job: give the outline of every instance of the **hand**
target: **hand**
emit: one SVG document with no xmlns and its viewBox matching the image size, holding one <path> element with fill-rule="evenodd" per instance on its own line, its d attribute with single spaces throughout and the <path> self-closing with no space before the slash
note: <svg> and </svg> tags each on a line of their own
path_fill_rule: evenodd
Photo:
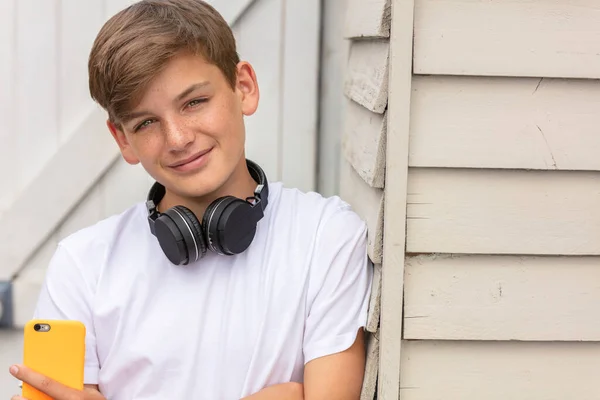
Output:
<svg viewBox="0 0 600 400">
<path fill-rule="evenodd" d="M 106 400 L 98 390 L 87 388 L 81 391 L 67 387 L 22 365 L 15 365 L 10 368 L 10 373 L 16 378 L 28 384 L 49 396 L 55 400 Z M 13 396 L 11 400 L 28 400 L 21 396 Z"/>
</svg>

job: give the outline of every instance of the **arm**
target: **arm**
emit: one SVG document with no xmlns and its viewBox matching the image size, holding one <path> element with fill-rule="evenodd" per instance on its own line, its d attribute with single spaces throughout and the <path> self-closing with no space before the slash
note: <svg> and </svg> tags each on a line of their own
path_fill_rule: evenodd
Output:
<svg viewBox="0 0 600 400">
<path fill-rule="evenodd" d="M 359 329 L 356 340 L 350 348 L 342 352 L 318 358 L 311 361 L 305 366 L 304 383 L 304 399 L 309 400 L 342 400 L 359 399 L 361 394 L 366 358 L 365 352 L 364 335 L 363 329 Z"/>
</svg>

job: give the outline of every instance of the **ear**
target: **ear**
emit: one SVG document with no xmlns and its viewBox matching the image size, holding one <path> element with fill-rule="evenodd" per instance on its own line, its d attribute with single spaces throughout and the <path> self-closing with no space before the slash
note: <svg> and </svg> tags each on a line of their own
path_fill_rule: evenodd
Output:
<svg viewBox="0 0 600 400">
<path fill-rule="evenodd" d="M 123 157 L 128 164 L 134 165 L 139 163 L 140 161 L 135 154 L 125 134 L 121 128 L 117 127 L 114 123 L 107 119 L 107 126 L 113 137 L 117 143 L 119 147 Z"/>
<path fill-rule="evenodd" d="M 259 99 L 259 88 L 255 72 L 252 66 L 247 62 L 243 61 L 237 64 L 237 72 L 236 91 L 240 99 L 242 107 L 242 113 L 247 116 L 251 115 L 257 110 Z"/>
</svg>

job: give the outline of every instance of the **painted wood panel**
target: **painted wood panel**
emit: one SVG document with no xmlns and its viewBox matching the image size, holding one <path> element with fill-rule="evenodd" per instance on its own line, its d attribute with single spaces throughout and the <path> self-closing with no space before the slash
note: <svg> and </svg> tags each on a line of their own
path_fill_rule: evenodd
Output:
<svg viewBox="0 0 600 400">
<path fill-rule="evenodd" d="M 496 256 L 422 256 L 407 258 L 405 279 L 404 339 L 484 340 L 563 341 L 600 341 L 600 321 L 596 318 L 591 318 L 600 303 L 600 257 L 530 257 Z"/>
<path fill-rule="evenodd" d="M 349 41 L 343 38 L 344 14 L 340 13 L 340 9 L 346 9 L 348 0 L 323 0 L 322 42 L 321 51 L 319 100 L 318 160 L 317 191 L 327 197 L 339 194 L 339 166 L 341 154 L 341 129 L 344 123 L 345 99 L 343 92 L 343 86 L 349 48 Z"/>
<path fill-rule="evenodd" d="M 600 81 L 590 80 L 484 77 L 429 76 L 415 76 L 411 110 L 410 166 L 426 167 L 505 168 L 579 170 L 600 170 L 600 135 L 597 130 L 600 125 Z"/>
<path fill-rule="evenodd" d="M 370 187 L 364 182 L 347 161 L 342 160 L 340 170 L 340 197 L 349 204 L 353 209 L 366 223 L 368 227 L 368 254 L 373 263 L 377 264 L 382 262 L 383 236 L 383 208 L 384 194 L 383 190 Z"/>
<path fill-rule="evenodd" d="M 80 130 L 67 141 L 44 167 L 44 174 L 38 177 L 21 193 L 9 211 L 0 217 L 0 253 L 4 257 L 0 273 L 0 280 L 7 279 L 20 269 L 35 249 L 43 243 L 47 236 L 51 234 L 73 206 L 73 202 L 83 197 L 88 190 L 92 188 L 95 182 L 89 177 L 97 177 L 105 171 L 118 153 L 118 149 L 110 135 L 102 131 L 104 124 L 104 114 L 96 110 L 81 126 Z M 69 179 L 64 178 L 65 171 L 69 171 Z"/>
<path fill-rule="evenodd" d="M 383 113 L 387 105 L 388 96 L 389 50 L 390 45 L 388 40 L 381 39 L 377 40 L 361 40 L 353 41 L 350 45 L 348 67 L 344 87 L 344 93 L 348 97 L 369 110 L 378 113 Z"/>
<path fill-rule="evenodd" d="M 591 172 L 495 170 L 432 169 L 414 168 L 409 172 L 407 207 L 407 252 L 412 253 L 546 254 L 551 255 L 600 255 L 600 243 L 598 239 L 600 232 L 600 174 Z"/>
<path fill-rule="evenodd" d="M 398 399 L 400 395 L 402 340 L 402 315 L 396 311 L 403 309 L 404 265 L 406 246 L 406 224 L 409 151 L 411 89 L 412 81 L 413 40 L 414 26 L 414 0 L 392 0 L 392 22 L 390 37 L 389 99 L 388 129 L 386 133 L 386 170 L 384 207 L 385 211 L 383 241 L 380 335 L 380 363 L 377 399 Z"/>
<path fill-rule="evenodd" d="M 149 189 L 154 182 L 140 164 L 135 165 L 131 165 L 124 161 L 123 157 L 118 157 L 116 161 L 97 184 L 101 188 L 100 199 L 101 197 L 100 205 L 103 218 L 116 214 L 120 214 L 135 203 L 142 202 L 146 200 Z"/>
<path fill-rule="evenodd" d="M 244 17 L 232 28 L 237 41 L 238 51 L 241 58 L 251 63 L 256 72 L 260 93 L 260 101 L 257 111 L 251 116 L 245 119 L 247 137 L 246 148 L 247 157 L 259 163 L 270 180 L 280 180 L 282 176 L 281 167 L 282 162 L 280 153 L 283 145 L 281 106 L 281 73 L 280 66 L 282 54 L 281 49 L 283 43 L 281 17 L 283 11 L 281 2 L 276 0 L 258 0 L 246 13 Z"/>
<path fill-rule="evenodd" d="M 344 35 L 347 38 L 386 38 L 390 36 L 391 18 L 391 0 L 350 0 L 346 9 L 346 21 Z"/>
<path fill-rule="evenodd" d="M 287 184 L 304 191 L 312 191 L 316 189 L 317 137 L 317 118 L 319 98 L 318 87 L 319 78 L 318 74 L 320 58 L 319 53 L 320 46 L 321 0 L 305 0 L 303 1 L 286 1 L 284 9 L 283 48 L 281 71 L 283 75 L 281 105 L 282 123 L 281 130 L 283 137 L 281 152 L 281 180 Z M 263 24 L 262 19 L 260 23 L 255 20 L 254 24 Z M 259 46 L 263 47 L 261 39 Z"/>
<path fill-rule="evenodd" d="M 16 121 L 14 117 L 16 110 L 14 102 L 15 96 L 16 61 L 14 57 L 16 44 L 15 32 L 16 28 L 16 0 L 5 0 L 0 2 L 0 117 L 3 122 L 0 128 L 0 139 L 2 143 L 0 147 L 0 186 L 2 190 L 0 194 L 0 215 L 9 208 L 16 190 L 16 175 L 5 171 L 14 171 L 17 160 L 17 155 L 15 151 L 17 138 Z"/>
<path fill-rule="evenodd" d="M 534 399 L 555 400 L 575 399 L 580 400 L 595 400 L 600 398 L 600 387 L 597 383 L 597 372 L 600 367 L 600 343 L 581 342 L 583 343 L 481 342 L 425 341 L 404 341 L 403 345 L 401 383 L 401 400 L 446 400 L 450 399 L 471 400 L 530 400 Z"/>
<path fill-rule="evenodd" d="M 387 113 L 379 114 L 372 112 L 355 102 L 348 99 L 346 102 L 345 111 L 344 134 L 342 138 L 342 150 L 346 159 L 366 183 L 370 186 L 377 188 L 384 188 L 387 118 Z"/>
<path fill-rule="evenodd" d="M 94 104 L 89 93 L 87 60 L 95 37 L 104 22 L 103 10 L 104 6 L 104 0 L 60 0 L 60 8 L 59 21 L 60 25 L 58 42 L 59 56 L 58 62 L 59 76 L 59 119 L 58 124 L 59 142 L 63 143 L 74 133 L 85 118 L 92 111 Z"/>
<path fill-rule="evenodd" d="M 44 168 L 58 147 L 58 99 L 59 99 L 57 82 L 59 57 L 57 44 L 59 28 L 58 21 L 59 2 L 55 0 L 42 2 L 35 0 L 18 0 L 16 4 L 16 67 L 15 102 L 16 134 L 16 146 L 13 150 L 17 156 L 12 170 L 16 179 L 16 193 L 22 192 Z"/>
<path fill-rule="evenodd" d="M 600 4 L 594 0 L 556 1 L 490 1 L 468 0 L 417 0 L 415 10 L 414 69 L 416 74 L 483 75 L 595 78 L 600 78 L 600 59 L 598 55 L 598 44 L 600 40 Z"/>
<path fill-rule="evenodd" d="M 12 282 L 13 288 L 13 325 L 20 328 L 24 326 L 28 321 L 32 319 L 41 289 L 45 278 L 47 267 L 56 249 L 58 242 L 58 235 L 52 233 L 43 244 L 38 248 L 30 259 L 26 262 L 26 266 L 16 277 Z"/>
<path fill-rule="evenodd" d="M 381 306 L 381 288 L 382 268 L 381 264 L 375 264 L 374 269 L 371 294 L 370 298 L 367 322 L 365 329 L 369 332 L 374 333 L 378 332 L 380 318 Z"/>
</svg>

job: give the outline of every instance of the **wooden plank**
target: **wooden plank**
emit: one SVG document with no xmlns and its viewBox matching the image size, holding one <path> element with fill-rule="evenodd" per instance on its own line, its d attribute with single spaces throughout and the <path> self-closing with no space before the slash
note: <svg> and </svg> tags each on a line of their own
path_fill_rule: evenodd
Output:
<svg viewBox="0 0 600 400">
<path fill-rule="evenodd" d="M 362 388 L 360 398 L 360 400 L 374 400 L 376 391 L 379 366 L 379 340 L 374 334 L 365 334 L 367 346 L 366 355 L 366 362 Z"/>
<path fill-rule="evenodd" d="M 414 0 L 392 0 L 392 20 L 390 48 L 390 86 L 389 107 L 392 111 L 388 116 L 388 129 L 386 139 L 386 170 L 384 207 L 385 211 L 383 240 L 381 310 L 379 339 L 380 347 L 380 357 L 377 399 L 398 399 L 400 395 L 400 375 L 402 340 L 402 324 L 404 264 L 405 255 L 407 192 L 412 72 L 414 15 Z"/>
<path fill-rule="evenodd" d="M 59 70 L 59 112 L 58 129 L 60 143 L 64 143 L 83 121 L 94 104 L 89 93 L 87 61 L 92 44 L 104 20 L 103 14 L 104 0 L 61 0 L 60 5 L 59 60 L 58 64 Z"/>
<path fill-rule="evenodd" d="M 15 106 L 14 102 L 15 92 L 16 62 L 15 58 L 16 48 L 16 0 L 5 0 L 0 2 L 0 61 L 0 92 L 0 121 L 4 121 L 0 130 L 0 139 L 2 143 L 0 147 L 0 171 L 13 171 L 16 163 L 16 136 Z M 0 194 L 0 215 L 9 207 L 16 193 L 16 180 L 14 174 L 5 172 L 0 175 L 0 186 L 2 190 Z"/>
<path fill-rule="evenodd" d="M 382 262 L 383 230 L 383 224 L 384 214 L 383 210 L 384 198 L 384 194 L 383 190 L 369 187 L 346 161 L 342 159 L 340 171 L 340 197 L 349 204 L 360 217 L 365 220 L 368 227 L 368 253 L 369 257 L 373 263 L 378 264 Z"/>
<path fill-rule="evenodd" d="M 566 343 L 498 342 L 408 341 L 403 344 L 402 381 L 401 400 L 446 400 L 450 399 L 471 400 L 530 400 L 534 399 L 555 400 L 575 399 L 580 400 L 594 400 L 600 398 L 600 387 L 597 383 L 597 372 L 600 367 L 600 343 Z"/>
<path fill-rule="evenodd" d="M 243 59 L 250 60 L 256 72 L 260 90 L 260 104 L 256 112 L 250 117 L 245 119 L 247 139 L 246 144 L 246 153 L 247 157 L 259 163 L 264 170 L 267 177 L 272 180 L 281 180 L 281 153 L 283 134 L 281 127 L 282 121 L 281 81 L 282 77 L 281 64 L 283 39 L 281 17 L 283 10 L 282 2 L 275 0 L 260 0 L 232 27 L 237 42 L 238 52 Z"/>
<path fill-rule="evenodd" d="M 284 6 L 283 55 L 281 68 L 283 76 L 281 87 L 282 123 L 281 130 L 283 137 L 281 152 L 282 181 L 287 185 L 306 191 L 316 190 L 317 141 L 319 93 L 319 84 L 321 0 L 304 0 L 302 1 L 287 1 Z"/>
<path fill-rule="evenodd" d="M 323 3 L 321 61 L 320 70 L 319 117 L 317 163 L 318 168 L 317 179 L 317 191 L 328 198 L 339 193 L 339 166 L 341 154 L 340 147 L 340 129 L 343 125 L 345 102 L 345 97 L 343 93 L 344 78 L 347 65 L 349 46 L 349 41 L 343 38 L 344 14 L 339 12 L 347 6 L 348 0 L 325 0 Z"/>
<path fill-rule="evenodd" d="M 33 316 L 35 309 L 46 274 L 47 268 L 58 244 L 58 236 L 52 233 L 45 242 L 33 252 L 33 256 L 25 262 L 25 268 L 12 280 L 13 288 L 13 311 L 14 315 L 13 328 L 22 328 Z"/>
<path fill-rule="evenodd" d="M 600 174 L 589 172 L 501 170 L 467 170 L 414 168 L 409 175 L 409 188 L 407 212 L 407 252 L 412 253 L 521 254 L 526 255 L 600 255 L 600 243 L 597 239 L 600 231 Z"/>
<path fill-rule="evenodd" d="M 16 60 L 15 109 L 16 130 L 12 133 L 16 138 L 16 148 L 13 149 L 17 155 L 10 169 L 15 176 L 16 186 L 16 197 L 44 169 L 46 164 L 53 156 L 58 146 L 58 87 L 57 83 L 58 69 L 58 13 L 57 1 L 19 0 L 16 4 Z"/>
<path fill-rule="evenodd" d="M 600 302 L 600 257 L 530 257 L 496 256 L 421 256 L 407 258 L 405 281 L 404 339 L 484 340 L 563 341 L 600 341 L 600 321 L 596 318 L 591 318 Z"/>
<path fill-rule="evenodd" d="M 598 55 L 598 44 L 600 40 L 600 5 L 596 0 L 556 1 L 525 1 L 433 0 L 418 0 L 415 9 L 414 71 L 418 74 L 427 74 L 550 77 L 600 78 L 600 59 Z"/>
<path fill-rule="evenodd" d="M 381 264 L 374 264 L 374 270 L 371 293 L 366 329 L 368 332 L 375 333 L 378 331 L 380 318 L 381 304 L 381 279 L 382 273 L 381 268 Z"/>
<path fill-rule="evenodd" d="M 353 41 L 350 46 L 348 68 L 344 85 L 344 92 L 346 96 L 373 112 L 382 114 L 386 108 L 388 99 L 388 84 L 389 56 L 390 42 L 387 40 L 378 40 L 363 40 Z"/>
<path fill-rule="evenodd" d="M 72 208 L 94 185 L 97 179 L 115 159 L 119 153 L 112 137 L 105 132 L 105 114 L 95 108 L 79 129 L 54 155 L 41 172 L 21 193 L 10 209 L 0 217 L 0 252 L 3 256 L 2 269 L 0 269 L 0 280 L 9 279 L 23 266 L 29 257 L 46 239 Z"/>
<path fill-rule="evenodd" d="M 391 20 L 391 0 L 350 0 L 346 9 L 346 21 L 344 37 L 349 38 L 388 38 L 390 34 Z"/>
<path fill-rule="evenodd" d="M 416 76 L 413 83 L 413 90 L 409 165 L 423 167 L 447 167 L 529 169 L 600 170 L 600 136 L 597 131 L 600 121 L 600 82 L 587 80 L 489 77 Z"/>
<path fill-rule="evenodd" d="M 357 103 L 348 99 L 345 110 L 344 133 L 342 140 L 342 150 L 345 157 L 365 182 L 371 187 L 384 188 L 385 168 L 385 162 L 387 118 L 387 113 L 379 114 L 371 112 Z"/>
<path fill-rule="evenodd" d="M 140 164 L 132 166 L 119 157 L 118 161 L 114 163 L 98 183 L 100 200 L 101 218 L 105 218 L 123 212 L 137 202 L 144 201 L 151 186 L 154 181 L 152 179 Z"/>
</svg>

